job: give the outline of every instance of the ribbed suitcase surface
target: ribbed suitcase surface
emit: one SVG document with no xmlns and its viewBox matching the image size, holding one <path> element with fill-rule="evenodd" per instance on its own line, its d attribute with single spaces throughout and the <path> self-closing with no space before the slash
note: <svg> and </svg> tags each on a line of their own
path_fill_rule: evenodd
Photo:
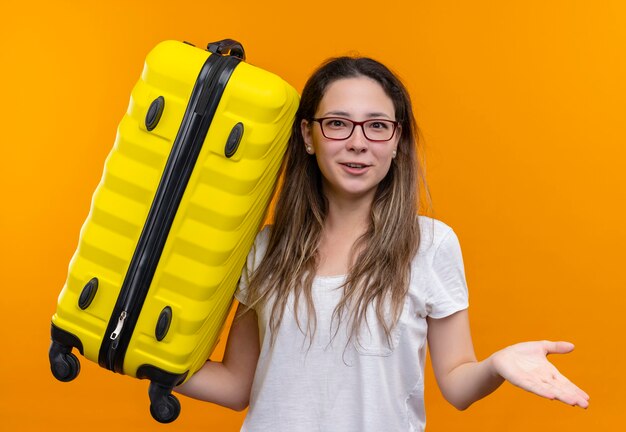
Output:
<svg viewBox="0 0 626 432">
<path fill-rule="evenodd" d="M 177 209 L 142 306 L 123 359 L 123 374 L 146 377 L 140 368 L 147 366 L 187 378 L 202 366 L 216 342 L 232 301 L 233 293 L 248 251 L 263 220 L 276 180 L 298 102 L 297 92 L 277 76 L 241 61 L 233 70 L 218 105 Z M 142 232 L 150 229 L 146 223 L 175 141 L 189 139 L 180 128 L 199 73 L 209 56 L 217 56 L 183 43 L 168 41 L 158 45 L 147 57 L 142 77 L 133 89 L 128 109 L 119 126 L 115 144 L 106 161 L 102 179 L 94 194 L 90 213 L 81 231 L 78 248 L 70 264 L 67 281 L 61 292 L 56 313 L 53 317 L 53 340 L 56 327 L 78 339 L 85 357 L 98 363 L 103 340 L 111 344 L 109 331 L 119 318 L 112 315 Z M 159 111 L 158 98 L 163 112 L 154 127 L 154 118 Z M 98 290 L 84 288 L 95 278 Z M 122 319 L 115 330 L 124 326 Z"/>
</svg>

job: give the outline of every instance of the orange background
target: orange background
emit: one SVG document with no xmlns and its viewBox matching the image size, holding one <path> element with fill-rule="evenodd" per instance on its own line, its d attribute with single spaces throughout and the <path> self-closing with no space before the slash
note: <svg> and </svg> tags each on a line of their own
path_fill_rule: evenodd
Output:
<svg viewBox="0 0 626 432">
<path fill-rule="evenodd" d="M 2 153 L 0 159 L 1 212 L 0 333 L 4 353 L 0 358 L 4 389 L 0 397 L 0 430 L 104 430 L 237 431 L 244 414 L 184 398 L 181 416 L 173 425 L 158 425 L 148 414 L 147 382 L 112 374 L 81 358 L 82 372 L 76 381 L 66 384 L 53 380 L 47 359 L 50 319 L 106 156 L 147 52 L 161 39 L 187 40 L 199 45 L 229 36 L 243 42 L 250 62 L 277 73 L 301 90 L 307 76 L 326 57 L 354 52 L 378 58 L 398 72 L 411 91 L 427 151 L 429 181 L 434 199 L 434 215 L 454 227 L 462 243 L 471 298 L 471 318 L 477 355 L 481 358 L 510 343 L 541 338 L 571 340 L 578 346 L 573 354 L 552 358 L 559 368 L 593 397 L 588 411 L 541 399 L 507 385 L 465 412 L 457 412 L 443 400 L 429 371 L 426 394 L 429 431 L 610 431 L 623 427 L 625 343 L 624 336 L 626 213 L 626 5 L 619 1 L 385 1 L 321 1 L 303 4 L 285 0 L 270 2 L 242 0 L 223 7 L 218 2 L 178 0 L 83 2 L 76 1 L 34 2 L 3 0 L 0 11 Z"/>
</svg>

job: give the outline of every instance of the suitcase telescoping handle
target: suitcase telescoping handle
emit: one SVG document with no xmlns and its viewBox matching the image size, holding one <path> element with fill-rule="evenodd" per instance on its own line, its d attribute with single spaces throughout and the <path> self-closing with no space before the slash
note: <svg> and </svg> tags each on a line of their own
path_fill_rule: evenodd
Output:
<svg viewBox="0 0 626 432">
<path fill-rule="evenodd" d="M 245 61 L 245 52 L 242 44 L 232 39 L 224 39 L 216 42 L 208 43 L 207 50 L 212 53 L 222 55 L 229 55 L 240 59 Z"/>
</svg>

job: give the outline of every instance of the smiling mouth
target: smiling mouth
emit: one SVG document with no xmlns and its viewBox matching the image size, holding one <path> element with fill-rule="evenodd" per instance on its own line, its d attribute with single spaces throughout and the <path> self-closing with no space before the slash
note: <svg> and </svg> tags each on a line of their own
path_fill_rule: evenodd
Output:
<svg viewBox="0 0 626 432">
<path fill-rule="evenodd" d="M 370 166 L 365 164 L 351 163 L 343 163 L 343 165 L 344 165 L 351 168 L 364 168 Z"/>
</svg>

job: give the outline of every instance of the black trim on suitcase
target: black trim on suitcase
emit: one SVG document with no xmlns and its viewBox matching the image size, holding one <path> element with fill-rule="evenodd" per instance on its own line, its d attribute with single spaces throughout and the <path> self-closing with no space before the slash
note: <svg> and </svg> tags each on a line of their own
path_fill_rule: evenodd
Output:
<svg viewBox="0 0 626 432">
<path fill-rule="evenodd" d="M 148 379 L 152 381 L 156 381 L 166 386 L 170 386 L 172 390 L 176 386 L 181 384 L 186 378 L 189 372 L 182 374 L 173 374 L 161 369 L 154 366 L 148 365 L 142 365 L 137 369 L 136 377 L 140 379 Z"/>
<path fill-rule="evenodd" d="M 209 56 L 202 68 L 191 95 L 189 104 L 174 142 L 147 218 L 105 333 L 99 354 L 99 362 L 101 366 L 119 373 L 123 373 L 123 362 L 125 354 L 155 272 L 171 226 L 212 120 L 226 85 L 241 59 L 230 56 L 222 56 L 213 54 Z"/>
<path fill-rule="evenodd" d="M 84 356 L 83 345 L 79 338 L 73 334 L 68 332 L 64 330 L 52 323 L 51 326 L 51 340 L 59 343 L 70 348 L 75 347 L 79 350 L 80 354 Z"/>
<path fill-rule="evenodd" d="M 49 350 L 49 360 L 52 374 L 58 380 L 64 382 L 69 382 L 76 378 L 80 371 L 80 364 L 76 356 L 71 352 L 73 347 L 78 348 L 79 352 L 84 355 L 82 342 L 77 336 L 58 327 L 53 322 L 51 325 L 51 344 Z"/>
</svg>

